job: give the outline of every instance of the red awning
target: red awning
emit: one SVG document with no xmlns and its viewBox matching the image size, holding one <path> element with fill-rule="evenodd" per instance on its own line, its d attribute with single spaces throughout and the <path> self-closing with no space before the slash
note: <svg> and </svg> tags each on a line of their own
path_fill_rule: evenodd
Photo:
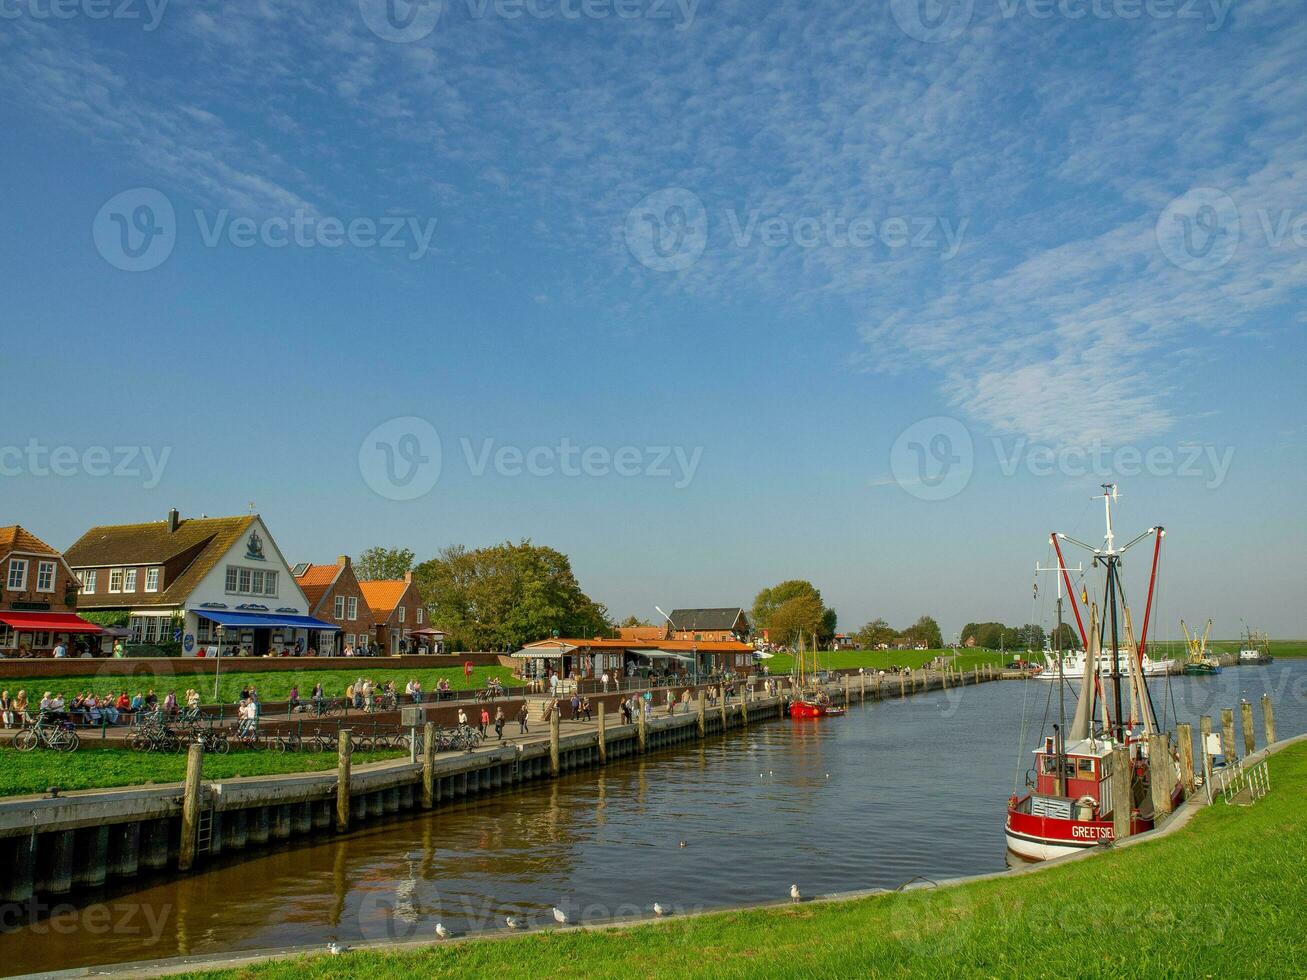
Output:
<svg viewBox="0 0 1307 980">
<path fill-rule="evenodd" d="M 88 622 L 71 613 L 39 612 L 17 612 L 0 610 L 0 621 L 18 630 L 28 632 L 42 632 L 98 634 L 102 632 L 101 627 Z"/>
</svg>

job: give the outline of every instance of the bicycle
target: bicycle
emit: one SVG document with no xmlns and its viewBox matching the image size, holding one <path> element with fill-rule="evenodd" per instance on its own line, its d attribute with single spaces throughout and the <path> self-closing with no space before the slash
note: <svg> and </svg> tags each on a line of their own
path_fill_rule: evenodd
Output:
<svg viewBox="0 0 1307 980">
<path fill-rule="evenodd" d="M 21 730 L 12 737 L 11 746 L 19 752 L 30 752 L 39 746 L 62 752 L 74 752 L 80 745 L 80 739 L 68 721 L 55 721 L 41 713 L 33 727 Z"/>
<path fill-rule="evenodd" d="M 314 717 L 320 718 L 340 713 L 344 710 L 344 704 L 340 699 L 320 698 L 315 698 L 310 702 Z"/>
</svg>

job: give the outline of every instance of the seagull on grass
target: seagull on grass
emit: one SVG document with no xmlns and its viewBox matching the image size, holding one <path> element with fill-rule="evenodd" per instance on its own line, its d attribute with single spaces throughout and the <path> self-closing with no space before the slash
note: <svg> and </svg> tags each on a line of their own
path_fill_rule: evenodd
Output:
<svg viewBox="0 0 1307 980">
<path fill-rule="evenodd" d="M 450 934 L 449 930 L 441 923 L 437 923 L 435 929 L 436 934 L 442 939 L 449 938 Z"/>
<path fill-rule="evenodd" d="M 328 948 L 331 955 L 339 955 L 348 951 L 349 947 L 333 941 L 329 944 Z"/>
<path fill-rule="evenodd" d="M 654 902 L 653 909 L 655 915 L 660 917 L 665 915 L 667 911 L 660 903 Z"/>
<path fill-rule="evenodd" d="M 567 924 L 568 920 L 567 914 L 555 906 L 552 911 L 553 912 L 553 916 L 556 922 L 561 925 Z"/>
<path fill-rule="evenodd" d="M 792 884 L 790 890 L 790 896 L 792 900 L 799 901 L 801 898 L 801 894 L 797 884 Z"/>
<path fill-rule="evenodd" d="M 509 929 L 520 929 L 524 927 L 520 920 L 510 914 L 505 919 L 506 924 Z"/>
</svg>

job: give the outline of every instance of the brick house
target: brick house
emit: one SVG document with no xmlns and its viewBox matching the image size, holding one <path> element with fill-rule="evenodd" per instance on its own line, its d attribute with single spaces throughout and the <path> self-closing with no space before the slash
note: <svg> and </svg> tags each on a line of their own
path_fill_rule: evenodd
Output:
<svg viewBox="0 0 1307 980">
<path fill-rule="evenodd" d="M 690 641 L 747 642 L 751 632 L 751 627 L 743 608 L 720 607 L 696 609 L 674 609 L 670 615 L 670 639 Z"/>
<path fill-rule="evenodd" d="M 320 632 L 316 651 L 319 656 L 342 655 L 345 649 L 371 644 L 376 622 L 367 599 L 353 570 L 350 556 L 340 556 L 334 565 L 299 564 L 293 570 L 296 580 L 309 602 L 309 615 L 336 625 L 340 631 L 334 633 Z"/>
<path fill-rule="evenodd" d="M 78 581 L 72 568 L 58 551 L 19 525 L 0 527 L 0 656 L 49 656 L 61 642 L 71 657 L 78 647 L 97 649 L 101 628 L 77 616 Z"/>
<path fill-rule="evenodd" d="M 403 580 L 384 580 L 362 581 L 359 585 L 374 618 L 373 647 L 383 655 L 396 655 L 415 652 L 422 640 L 413 633 L 431 634 L 426 619 L 426 609 L 410 571 Z"/>
</svg>

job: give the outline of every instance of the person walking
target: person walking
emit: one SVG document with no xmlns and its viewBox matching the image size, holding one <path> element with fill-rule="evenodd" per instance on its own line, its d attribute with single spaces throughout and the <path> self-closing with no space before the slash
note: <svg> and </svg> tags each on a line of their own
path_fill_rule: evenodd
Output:
<svg viewBox="0 0 1307 980">
<path fill-rule="evenodd" d="M 482 708 L 480 714 L 480 721 L 479 728 L 480 734 L 484 737 L 487 733 L 487 729 L 490 723 L 490 715 L 487 708 Z"/>
<path fill-rule="evenodd" d="M 529 733 L 528 722 L 529 711 L 524 701 L 519 708 L 517 716 L 519 724 L 519 734 L 525 734 Z"/>
<path fill-rule="evenodd" d="M 8 690 L 4 690 L 0 695 L 0 717 L 3 721 L 3 727 L 8 728 L 14 727 L 14 718 L 13 703 Z"/>
<path fill-rule="evenodd" d="M 457 716 L 458 723 L 460 727 L 464 727 L 468 725 L 468 717 L 465 709 L 460 707 Z"/>
<path fill-rule="evenodd" d="M 601 682 L 604 693 L 607 693 L 609 689 L 610 679 L 608 672 L 606 670 L 602 673 Z"/>
<path fill-rule="evenodd" d="M 571 717 L 574 721 L 580 719 L 580 707 L 581 703 L 579 694 L 574 692 L 570 702 L 571 706 Z"/>
<path fill-rule="evenodd" d="M 498 706 L 496 712 L 494 722 L 496 736 L 500 742 L 504 741 L 503 735 L 506 719 L 502 706 Z"/>
</svg>

